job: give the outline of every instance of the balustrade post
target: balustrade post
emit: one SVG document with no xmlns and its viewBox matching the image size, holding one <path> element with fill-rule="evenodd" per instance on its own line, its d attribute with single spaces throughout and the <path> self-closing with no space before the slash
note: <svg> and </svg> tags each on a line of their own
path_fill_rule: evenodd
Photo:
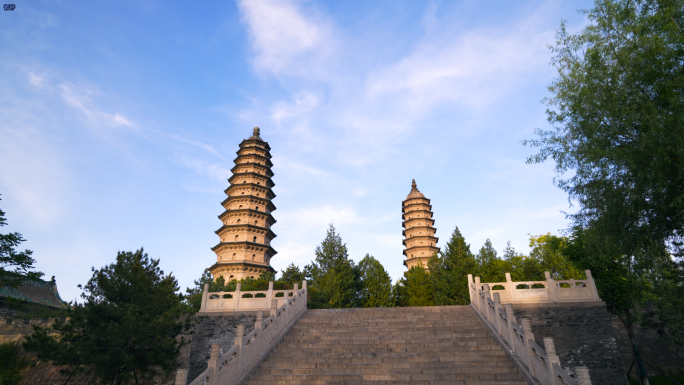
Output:
<svg viewBox="0 0 684 385">
<path fill-rule="evenodd" d="M 178 369 L 176 375 L 175 381 L 175 385 L 187 385 L 188 369 Z"/>
<path fill-rule="evenodd" d="M 496 324 L 497 330 L 499 334 L 499 335 L 503 335 L 502 330 L 501 324 L 501 320 L 499 316 L 499 311 L 497 311 L 501 308 L 500 295 L 499 293 L 493 293 L 494 309 Z"/>
<path fill-rule="evenodd" d="M 234 302 L 233 300 L 234 306 L 234 310 L 239 310 L 240 306 L 239 308 L 241 297 L 241 283 L 238 282 L 234 294 Z"/>
<path fill-rule="evenodd" d="M 305 279 L 302 284 L 303 284 L 302 287 L 304 291 L 303 293 L 304 299 L 302 306 L 303 306 L 303 309 L 307 309 L 308 297 L 307 282 Z"/>
<path fill-rule="evenodd" d="M 505 307 L 508 319 L 508 334 L 511 347 L 512 351 L 515 352 L 516 348 L 515 349 L 516 344 L 514 340 L 513 326 L 512 325 L 517 323 L 512 304 L 509 303 L 505 305 Z"/>
<path fill-rule="evenodd" d="M 550 272 L 546 271 L 545 272 L 546 288 L 548 295 L 549 299 L 553 301 L 554 302 L 558 302 L 558 300 L 556 290 L 556 285 L 550 274 Z"/>
<path fill-rule="evenodd" d="M 274 299 L 271 301 L 270 316 L 274 316 L 274 326 L 277 315 L 277 307 L 278 309 L 277 303 L 277 299 Z"/>
<path fill-rule="evenodd" d="M 209 284 L 207 283 L 205 284 L 204 285 L 204 290 L 202 294 L 201 306 L 200 313 L 202 313 L 206 311 L 208 299 L 209 288 Z"/>
<path fill-rule="evenodd" d="M 472 274 L 468 274 L 467 276 L 468 288 L 470 299 L 470 301 L 471 305 L 474 301 L 473 286 L 474 281 L 473 280 L 473 276 Z"/>
<path fill-rule="evenodd" d="M 517 294 L 515 285 L 512 280 L 511 275 L 511 274 L 507 272 L 505 273 L 506 281 L 506 290 L 508 293 L 508 300 L 511 302 L 517 300 Z"/>
<path fill-rule="evenodd" d="M 256 320 L 254 328 L 256 330 L 256 334 L 255 338 L 256 340 L 257 356 L 261 356 L 261 348 L 262 350 L 261 342 L 263 338 L 262 333 L 263 312 L 262 311 L 258 311 Z"/>
<path fill-rule="evenodd" d="M 530 373 L 534 376 L 535 375 L 532 352 L 530 347 L 529 340 L 534 341 L 534 335 L 531 329 L 531 324 L 529 318 L 522 318 L 521 323 L 523 330 L 526 349 L 526 353 L 528 358 L 529 366 Z"/>
<path fill-rule="evenodd" d="M 237 374 L 238 379 L 242 377 L 243 365 L 243 340 L 245 327 L 241 323 L 237 328 L 236 336 L 233 344 L 237 347 L 237 357 L 236 357 L 238 361 L 237 366 L 238 367 Z M 217 383 L 213 385 L 218 385 Z"/>
<path fill-rule="evenodd" d="M 272 282 L 269 282 L 268 290 L 266 300 L 266 304 L 269 305 L 274 297 L 273 296 L 273 292 L 274 282 L 270 281 Z"/>
<path fill-rule="evenodd" d="M 483 284 L 484 300 L 484 306 L 485 316 L 487 320 L 491 323 L 493 323 L 492 322 L 489 309 L 488 299 L 491 299 L 490 292 L 489 284 Z"/>
<path fill-rule="evenodd" d="M 218 375 L 219 369 L 218 362 L 220 354 L 220 344 L 211 344 L 210 358 L 208 362 L 208 368 L 210 368 L 211 373 L 211 385 L 218 385 Z"/>
<path fill-rule="evenodd" d="M 590 270 L 585 270 L 585 273 L 588 285 L 590 289 L 592 294 L 592 298 L 596 301 L 600 301 L 600 298 L 598 294 L 595 282 L 593 278 Z"/>
<path fill-rule="evenodd" d="M 295 316 L 300 313 L 299 299 L 298 293 L 299 289 L 299 284 L 297 283 L 294 284 L 293 292 L 293 296 L 295 300 L 294 309 L 294 315 L 292 316 Z"/>
<path fill-rule="evenodd" d="M 544 337 L 543 339 L 544 349 L 548 358 L 547 367 L 549 373 L 549 377 L 550 384 L 555 385 L 556 383 L 556 377 L 553 368 L 553 364 L 560 366 L 560 361 L 555 349 L 555 345 L 552 337 Z"/>
<path fill-rule="evenodd" d="M 480 295 L 479 295 L 481 288 L 480 277 L 474 277 L 475 285 L 475 293 L 477 301 L 476 300 L 476 305 L 478 309 L 482 312 L 482 308 L 481 304 Z"/>
<path fill-rule="evenodd" d="M 584 366 L 577 366 L 579 367 L 575 367 L 575 373 L 577 381 L 579 385 L 591 385 L 591 382 L 588 367 Z"/>
<path fill-rule="evenodd" d="M 289 325 L 289 315 L 290 311 L 289 304 L 289 291 L 287 290 L 285 290 L 284 295 L 284 307 L 285 305 L 284 311 L 285 321 L 285 325 Z"/>
</svg>

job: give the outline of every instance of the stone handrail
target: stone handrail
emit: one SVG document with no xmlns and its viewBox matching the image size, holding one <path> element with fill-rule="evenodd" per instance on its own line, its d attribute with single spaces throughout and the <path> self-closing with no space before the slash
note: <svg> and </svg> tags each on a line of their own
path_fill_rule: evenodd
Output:
<svg viewBox="0 0 684 385">
<path fill-rule="evenodd" d="M 556 281 L 552 279 L 549 272 L 545 272 L 546 281 L 529 281 L 513 282 L 510 273 L 505 273 L 506 277 L 506 282 L 500 282 L 488 283 L 490 290 L 498 293 L 502 304 L 513 303 L 546 303 L 569 302 L 593 302 L 600 301 L 594 280 L 589 270 L 585 270 L 587 279 L 581 280 L 562 280 Z M 483 283 L 480 282 L 480 277 L 475 277 L 474 283 L 481 291 Z M 528 286 L 526 288 L 517 289 L 521 285 Z M 540 288 L 532 288 L 535 286 L 543 286 Z"/>
<path fill-rule="evenodd" d="M 244 325 L 238 325 L 234 346 L 221 356 L 219 344 L 212 344 L 210 357 L 207 369 L 188 385 L 238 385 L 246 381 L 250 374 L 287 333 L 307 310 L 307 282 L 303 280 L 303 287 L 300 291 L 295 283 L 292 297 L 287 295 L 289 291 L 285 290 L 286 299 L 279 308 L 277 299 L 272 299 L 269 317 L 263 319 L 263 310 L 258 310 L 254 331 L 244 336 Z M 176 377 L 175 385 L 186 385 L 188 369 L 178 369 Z"/>
<path fill-rule="evenodd" d="M 273 290 L 273 282 L 269 282 L 269 289 L 264 291 L 241 291 L 241 283 L 238 283 L 235 292 L 209 292 L 208 288 L 209 284 L 205 284 L 200 310 L 198 314 L 203 315 L 210 313 L 221 313 L 239 311 L 269 311 L 272 301 L 277 299 L 279 308 L 285 300 L 285 292 L 292 292 L 288 290 Z M 276 296 L 282 292 L 283 296 Z M 260 293 L 262 296 L 257 297 Z"/>
<path fill-rule="evenodd" d="M 482 284 L 483 289 L 478 288 L 479 282 L 473 282 L 473 277 L 469 273 L 468 277 L 471 305 L 475 312 L 492 333 L 499 344 L 530 383 L 549 385 L 591 385 L 588 368 L 581 366 L 575 367 L 576 379 L 572 378 L 560 365 L 560 359 L 556 353 L 553 339 L 548 337 L 543 338 L 544 349 L 538 345 L 532 332 L 530 319 L 522 318 L 519 326 L 513 311 L 513 305 L 509 303 L 502 307 L 499 292 L 490 293 L 489 284 Z M 588 271 L 586 276 L 590 277 Z"/>
</svg>

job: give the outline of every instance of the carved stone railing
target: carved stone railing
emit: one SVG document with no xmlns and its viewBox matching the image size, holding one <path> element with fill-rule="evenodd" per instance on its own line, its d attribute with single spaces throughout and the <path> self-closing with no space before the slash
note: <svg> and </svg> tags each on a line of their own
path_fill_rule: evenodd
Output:
<svg viewBox="0 0 684 385">
<path fill-rule="evenodd" d="M 212 313 L 222 313 L 240 311 L 269 311 L 273 300 L 277 300 L 279 308 L 284 303 L 286 292 L 292 295 L 292 291 L 286 290 L 273 290 L 273 282 L 269 282 L 269 289 L 264 291 L 241 291 L 241 283 L 238 283 L 235 292 L 209 292 L 209 284 L 205 284 L 199 315 L 206 315 Z"/>
<path fill-rule="evenodd" d="M 572 378 L 561 366 L 559 357 L 556 353 L 553 339 L 548 337 L 543 338 L 544 349 L 537 344 L 531 328 L 530 320 L 525 318 L 521 319 L 521 325 L 518 325 L 511 302 L 502 306 L 500 298 L 500 292 L 490 292 L 489 284 L 482 284 L 482 289 L 479 288 L 479 277 L 474 283 L 472 275 L 468 275 L 471 306 L 477 315 L 492 333 L 497 341 L 525 377 L 527 381 L 534 384 L 555 385 L 567 384 L 572 385 L 591 385 L 588 368 L 583 366 L 574 367 L 576 379 Z M 591 277 L 588 270 L 587 277 Z"/>
<path fill-rule="evenodd" d="M 281 340 L 307 310 L 307 282 L 303 280 L 303 287 L 300 291 L 295 283 L 292 297 L 288 295 L 289 290 L 285 290 L 282 305 L 278 307 L 278 302 L 275 298 L 271 300 L 270 316 L 263 320 L 263 310 L 258 310 L 257 318 L 254 329 L 250 334 L 244 335 L 244 325 L 239 325 L 234 345 L 221 356 L 219 344 L 211 344 L 211 353 L 207 369 L 188 385 L 240 385 L 246 380 L 253 369 L 257 367 L 266 356 Z M 187 369 L 178 369 L 175 385 L 187 385 Z"/>
<path fill-rule="evenodd" d="M 585 270 L 587 279 L 581 280 L 562 280 L 556 281 L 552 279 L 549 272 L 545 272 L 546 281 L 529 281 L 513 282 L 510 273 L 505 273 L 506 277 L 506 282 L 501 282 L 487 283 L 492 291 L 498 293 L 502 304 L 513 303 L 547 303 L 570 302 L 593 302 L 600 301 L 594 280 L 589 270 Z M 483 283 L 480 282 L 480 277 L 475 277 L 475 284 L 481 291 Z"/>
</svg>

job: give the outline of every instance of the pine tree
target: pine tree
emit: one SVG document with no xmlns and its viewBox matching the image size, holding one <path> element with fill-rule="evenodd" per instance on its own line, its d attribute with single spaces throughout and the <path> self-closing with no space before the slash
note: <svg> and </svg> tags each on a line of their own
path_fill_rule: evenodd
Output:
<svg viewBox="0 0 684 385">
<path fill-rule="evenodd" d="M 430 277 L 434 287 L 434 292 L 435 304 L 439 306 L 448 305 L 465 305 L 470 304 L 467 275 L 477 272 L 478 265 L 474 255 L 470 252 L 470 246 L 466 243 L 464 238 L 457 227 L 456 227 L 444 249 L 440 254 L 433 257 L 429 263 Z"/>
<path fill-rule="evenodd" d="M 487 239 L 484 244 L 480 249 L 477 255 L 477 260 L 479 265 L 478 270 L 478 274 L 481 278 L 482 282 L 501 282 L 505 281 L 505 273 L 507 272 L 508 264 L 504 261 L 498 258 L 496 250 L 492 246 L 490 239 Z"/>
<path fill-rule="evenodd" d="M 15 233 L 0 234 L 0 288 L 7 286 L 14 287 L 20 286 L 22 282 L 26 280 L 38 279 L 44 274 L 40 272 L 31 271 L 34 267 L 35 260 L 30 256 L 34 253 L 30 250 L 19 251 L 15 249 L 25 240 L 20 233 L 14 232 Z M 4 211 L 0 210 L 0 227 L 7 225 Z"/>
<path fill-rule="evenodd" d="M 360 275 L 358 269 L 348 255 L 347 248 L 331 222 L 328 229 L 326 236 L 320 245 L 315 249 L 315 261 L 305 267 L 306 275 L 311 278 L 313 288 L 312 299 L 312 308 L 349 308 L 357 305 Z"/>
<path fill-rule="evenodd" d="M 366 254 L 359 264 L 359 269 L 361 273 L 361 288 L 359 302 L 360 307 L 393 307 L 391 278 L 379 261 L 372 256 Z"/>
<path fill-rule="evenodd" d="M 433 288 L 431 277 L 423 266 L 419 264 L 419 265 L 413 267 L 408 271 L 404 273 L 403 283 L 401 282 L 402 286 L 405 287 L 405 302 L 405 306 L 435 306 L 434 295 L 434 286 Z"/>
<path fill-rule="evenodd" d="M 279 280 L 280 281 L 289 285 L 293 285 L 293 284 L 297 283 L 301 285 L 303 280 L 305 280 L 305 276 L 298 266 L 292 263 L 283 271 L 281 271 L 281 276 Z"/>
</svg>

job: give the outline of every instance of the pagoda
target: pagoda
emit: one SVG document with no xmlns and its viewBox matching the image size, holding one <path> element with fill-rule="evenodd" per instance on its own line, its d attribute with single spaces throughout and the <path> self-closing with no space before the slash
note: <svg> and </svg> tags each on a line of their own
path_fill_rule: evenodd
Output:
<svg viewBox="0 0 684 385">
<path fill-rule="evenodd" d="M 403 263 L 409 269 L 417 265 L 422 264 L 426 269 L 428 266 L 428 260 L 441 249 L 435 246 L 439 239 L 435 235 L 434 222 L 432 208 L 429 200 L 417 188 L 415 180 L 413 180 L 411 190 L 406 199 L 402 202 L 403 224 L 403 244 L 406 248 L 403 252 L 407 259 Z"/>
<path fill-rule="evenodd" d="M 240 143 L 235 165 L 231 170 L 232 175 L 227 181 L 231 184 L 224 192 L 229 196 L 221 203 L 225 210 L 218 218 L 222 221 L 222 226 L 216 232 L 220 239 L 220 243 L 211 249 L 217 254 L 217 262 L 209 268 L 214 280 L 221 276 L 227 282 L 248 277 L 257 278 L 263 272 L 276 272 L 270 265 L 271 258 L 277 253 L 269 244 L 276 236 L 270 228 L 277 222 L 270 213 L 276 209 L 271 200 L 276 197 L 272 190 L 273 184 L 272 179 L 270 147 L 260 136 L 260 128 L 254 127 L 252 136 Z"/>
</svg>

